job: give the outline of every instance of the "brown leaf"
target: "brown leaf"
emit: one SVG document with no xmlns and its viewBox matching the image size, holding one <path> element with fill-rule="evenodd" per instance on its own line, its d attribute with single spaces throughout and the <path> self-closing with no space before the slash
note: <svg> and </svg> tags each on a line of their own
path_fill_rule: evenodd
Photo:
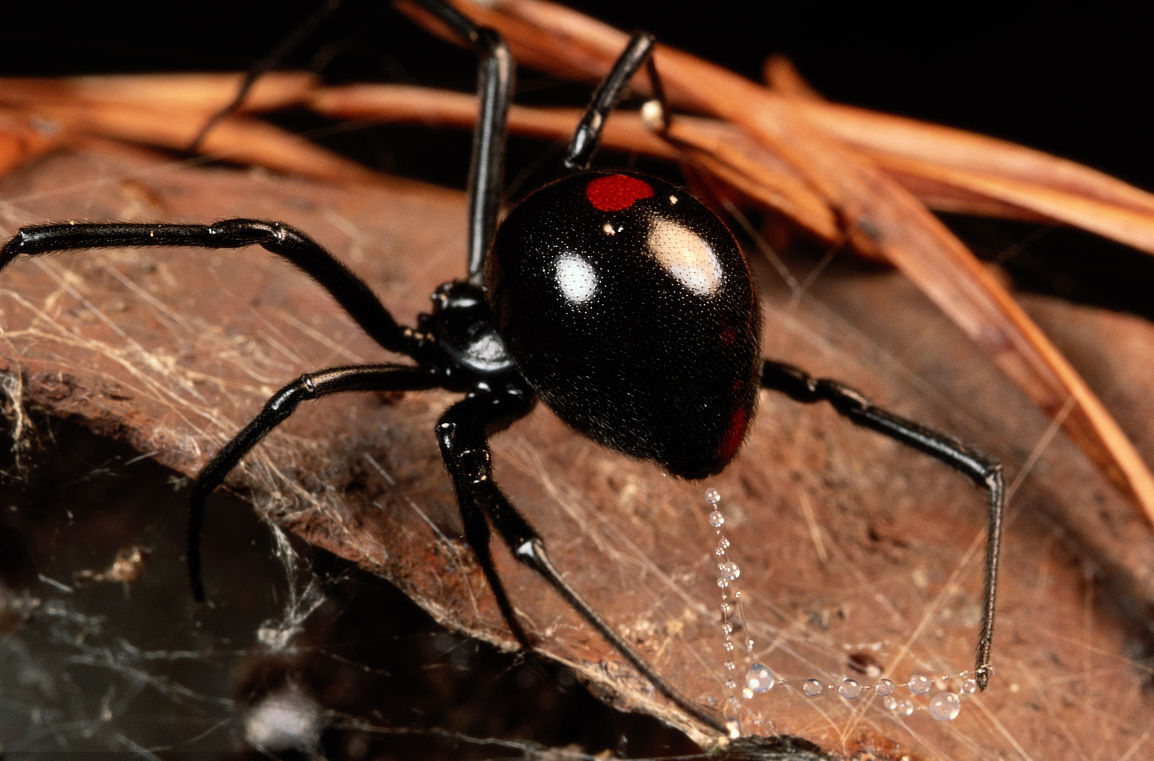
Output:
<svg viewBox="0 0 1154 761">
<path fill-rule="evenodd" d="M 0 112 L 0 175 L 23 162 L 45 153 L 60 143 L 63 137 L 61 130 L 48 128 L 25 116 Z"/>
<path fill-rule="evenodd" d="M 28 78 L 6 77 L 0 79 L 0 103 L 15 107 L 36 108 L 55 103 L 72 106 L 78 103 L 101 104 L 113 103 L 131 107 L 146 107 L 173 112 L 198 112 L 204 119 L 227 105 L 235 95 L 244 75 L 240 73 L 211 74 L 203 73 L 181 74 L 109 75 L 51 78 Z M 242 104 L 242 111 L 266 111 L 285 108 L 305 102 L 318 83 L 314 75 L 298 72 L 269 72 L 258 79 Z"/>
<path fill-rule="evenodd" d="M 1069 746 L 1093 743 L 1108 720 L 1118 756 L 1145 729 L 1151 709 L 1140 649 L 1154 596 L 1154 548 L 1146 541 L 1117 542 L 1146 530 L 1086 460 L 983 361 L 962 333 L 935 320 L 932 306 L 899 278 L 835 265 L 814 283 L 814 297 L 797 302 L 766 292 L 767 353 L 855 384 L 881 404 L 951 432 L 1002 457 L 1016 486 L 1007 534 L 993 685 L 987 693 L 965 699 L 960 719 L 943 725 L 922 712 L 899 722 L 876 701 L 802 698 L 797 685 L 810 675 L 835 682 L 858 664 L 876 662 L 899 680 L 912 670 L 956 672 L 970 667 L 981 582 L 982 497 L 957 474 L 849 425 L 825 408 L 805 408 L 768 394 L 744 451 L 713 485 L 723 493 L 732 558 L 741 564 L 745 622 L 758 656 L 791 682 L 742 706 L 744 731 L 800 735 L 846 757 L 864 751 L 972 760 L 1001 755 L 1061 756 Z M 133 251 L 77 252 L 15 263 L 0 275 L 0 358 L 20 384 L 5 387 L 15 410 L 34 405 L 124 440 L 191 475 L 284 381 L 325 365 L 386 359 L 314 285 L 262 252 Z M 724 702 L 725 663 L 718 626 L 712 530 L 705 524 L 701 485 L 685 485 L 580 438 L 543 408 L 494 440 L 498 480 L 546 538 L 563 573 L 669 678 L 689 695 Z M 456 510 L 433 436 L 433 425 L 452 395 L 414 392 L 394 401 L 356 394 L 307 406 L 252 454 L 231 481 L 267 513 L 313 542 L 397 583 L 447 626 L 511 646 L 484 582 L 460 541 Z M 120 217 L 193 221 L 239 215 L 282 218 L 310 232 L 368 279 L 400 318 L 410 323 L 435 284 L 462 273 L 464 202 L 458 194 L 402 181 L 345 189 L 243 173 L 180 168 L 102 153 L 56 156 L 1 182 L 6 228 L 46 219 Z M 707 743 L 715 741 L 665 703 L 541 583 L 498 550 L 495 554 L 528 629 L 543 651 L 564 662 L 619 703 L 649 711 Z M 1048 320 L 1066 325 L 1075 354 L 1090 366 L 1112 356 L 1098 379 L 1127 419 L 1149 413 L 1142 372 L 1120 390 L 1109 369 L 1147 367 L 1154 340 L 1149 324 L 1128 320 L 1126 359 L 1113 343 L 1118 318 L 1088 309 L 1040 305 Z M 1082 568 L 1093 561 L 1112 598 Z M 210 557 L 209 592 L 233 581 L 214 575 Z M 145 575 L 179 557 L 153 558 Z M 923 324 L 932 336 L 907 330 Z"/>
<path fill-rule="evenodd" d="M 210 117 L 226 105 L 234 95 L 240 75 L 195 75 L 179 75 L 14 79 L 0 79 L 0 103 L 72 132 L 186 152 Z M 201 150 L 216 159 L 263 167 L 294 174 L 344 182 L 373 182 L 374 173 L 309 141 L 260 120 L 233 115 L 220 121 L 201 143 Z M 315 85 L 315 78 L 304 74 L 281 74 L 260 79 L 241 111 L 283 108 L 306 100 Z"/>
</svg>

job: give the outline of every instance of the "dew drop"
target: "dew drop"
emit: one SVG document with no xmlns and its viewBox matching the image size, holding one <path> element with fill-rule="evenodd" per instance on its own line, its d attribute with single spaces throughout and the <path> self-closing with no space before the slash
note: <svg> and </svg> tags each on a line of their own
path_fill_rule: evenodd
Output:
<svg viewBox="0 0 1154 761">
<path fill-rule="evenodd" d="M 719 563 L 718 568 L 723 577 L 729 581 L 734 581 L 740 577 L 740 569 L 737 563 L 732 561 Z"/>
<path fill-rule="evenodd" d="M 908 688 L 910 692 L 915 695 L 923 695 L 928 693 L 931 688 L 931 683 L 928 677 L 921 673 L 915 673 L 910 675 L 908 682 Z"/>
<path fill-rule="evenodd" d="M 705 492 L 705 498 L 708 503 L 715 505 L 721 501 L 721 496 L 718 490 L 714 488 L 708 488 Z"/>
<path fill-rule="evenodd" d="M 962 682 L 961 689 L 964 694 L 973 694 L 977 692 L 978 688 L 976 680 L 972 678 L 967 678 Z"/>
<path fill-rule="evenodd" d="M 714 509 L 708 516 L 708 521 L 713 528 L 720 528 L 725 522 L 724 514 Z"/>
<path fill-rule="evenodd" d="M 774 672 L 764 664 L 755 663 L 750 666 L 745 678 L 746 685 L 748 690 L 755 694 L 760 694 L 768 691 L 773 688 L 776 682 L 776 678 Z"/>
<path fill-rule="evenodd" d="M 883 678 L 876 683 L 875 690 L 878 695 L 885 696 L 893 695 L 894 687 L 894 683 L 889 678 Z"/>
<path fill-rule="evenodd" d="M 941 692 L 934 695 L 929 702 L 929 713 L 936 719 L 940 721 L 951 721 L 959 715 L 960 711 L 960 701 L 959 696 L 951 692 Z"/>
<path fill-rule="evenodd" d="M 850 678 L 844 678 L 839 687 L 839 693 L 843 698 L 850 699 L 855 699 L 860 696 L 862 689 L 860 684 L 857 680 Z"/>
<path fill-rule="evenodd" d="M 806 696 L 811 698 L 819 696 L 823 689 L 822 683 L 818 680 L 812 678 L 807 680 L 803 683 L 802 690 Z"/>
<path fill-rule="evenodd" d="M 891 711 L 896 711 L 898 704 L 898 700 L 891 695 L 883 698 L 883 704 L 885 708 Z"/>
<path fill-rule="evenodd" d="M 914 712 L 914 705 L 912 701 L 908 699 L 903 699 L 897 703 L 896 712 L 901 715 L 908 716 L 912 715 Z"/>
</svg>

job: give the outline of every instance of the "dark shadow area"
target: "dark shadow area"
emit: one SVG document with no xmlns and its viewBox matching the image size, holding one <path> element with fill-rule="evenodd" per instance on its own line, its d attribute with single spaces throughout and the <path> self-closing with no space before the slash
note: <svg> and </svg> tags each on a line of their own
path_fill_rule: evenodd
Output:
<svg viewBox="0 0 1154 761">
<path fill-rule="evenodd" d="M 300 547 L 279 551 L 249 505 L 217 494 L 209 503 L 204 547 L 210 604 L 198 607 L 189 595 L 184 553 L 185 479 L 73 424 L 37 417 L 32 420 L 43 445 L 23 455 L 24 463 L 3 462 L 8 478 L 0 488 L 0 624 L 0 736 L 9 752 L 134 753 L 146 758 L 196 753 L 198 758 L 284 758 L 466 759 L 529 755 L 561 748 L 625 758 L 696 754 L 696 745 L 650 718 L 619 713 L 599 702 L 565 670 L 536 657 L 506 653 L 443 629 L 393 587 L 323 552 Z M 288 556 L 308 567 L 287 591 L 283 571 Z M 136 548 L 143 562 L 114 561 Z M 124 581 L 99 579 L 118 572 Z"/>
</svg>

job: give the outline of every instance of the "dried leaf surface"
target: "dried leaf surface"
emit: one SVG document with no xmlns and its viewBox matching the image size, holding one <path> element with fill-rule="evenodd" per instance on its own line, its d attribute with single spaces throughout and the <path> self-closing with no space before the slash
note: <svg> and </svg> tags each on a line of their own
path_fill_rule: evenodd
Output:
<svg viewBox="0 0 1154 761">
<path fill-rule="evenodd" d="M 971 667 L 981 580 L 982 497 L 963 478 L 838 419 L 833 413 L 768 396 L 739 460 L 712 484 L 722 493 L 756 655 L 793 683 L 743 705 L 745 732 L 798 734 L 846 757 L 856 752 L 958 759 L 1065 756 L 1070 753 L 1143 756 L 1150 711 L 1148 625 L 1154 594 L 1154 549 L 1139 518 L 1063 435 L 996 372 L 969 341 L 898 277 L 834 267 L 816 279 L 813 294 L 797 302 L 766 285 L 766 354 L 851 383 L 888 407 L 951 432 L 1005 460 L 1014 490 L 1005 546 L 993 686 L 965 703 L 959 720 L 943 725 L 922 712 L 899 721 L 876 701 L 805 700 L 795 688 L 807 676 L 838 680 L 862 651 L 899 680 L 911 671 L 954 672 Z M 261 252 L 134 251 L 68 254 L 16 262 L 0 279 L 1 354 L 11 408 L 41 407 L 122 440 L 191 475 L 278 387 L 306 369 L 385 358 L 316 286 Z M 720 705 L 726 699 L 711 528 L 705 524 L 701 484 L 686 485 L 583 440 L 542 408 L 494 441 L 499 480 L 544 535 L 565 575 L 685 694 Z M 231 483 L 280 524 L 395 583 L 448 626 L 511 646 L 485 584 L 460 540 L 454 501 L 432 437 L 433 424 L 452 396 L 415 392 L 397 400 L 357 394 L 309 405 L 251 455 Z M 283 219 L 308 231 L 362 274 L 405 322 L 423 308 L 432 286 L 461 273 L 464 205 L 460 195 L 403 181 L 347 190 L 247 173 L 176 168 L 116 153 L 57 154 L 0 183 L 4 231 L 43 220 L 123 218 L 193 222 L 237 215 Z M 1029 307 L 1046 324 L 1064 326 L 1058 338 L 1152 460 L 1147 377 L 1154 332 L 1146 322 L 1040 300 Z M 499 551 L 496 556 L 528 629 L 545 652 L 569 665 L 619 703 L 652 712 L 708 743 L 708 737 L 667 705 L 538 581 Z M 208 588 L 224 583 L 208 565 Z"/>
</svg>

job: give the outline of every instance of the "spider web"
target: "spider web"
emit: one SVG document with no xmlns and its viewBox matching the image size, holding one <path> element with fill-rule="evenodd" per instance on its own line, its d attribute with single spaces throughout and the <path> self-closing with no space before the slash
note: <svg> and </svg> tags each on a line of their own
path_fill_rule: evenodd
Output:
<svg viewBox="0 0 1154 761">
<path fill-rule="evenodd" d="M 622 756 L 671 756 L 693 751 L 682 736 L 598 707 L 571 674 L 616 702 L 672 718 L 647 686 L 531 576 L 496 554 L 529 630 L 569 669 L 520 660 L 444 631 L 348 562 L 311 551 L 257 527 L 245 505 L 221 498 L 210 505 L 205 564 L 212 607 L 196 607 L 185 594 L 180 478 L 138 457 L 141 452 L 178 471 L 191 472 L 279 385 L 304 370 L 380 356 L 314 287 L 260 253 L 128 251 L 65 255 L 14 264 L 0 284 L 7 405 L 17 433 L 6 514 L 0 725 L 5 751 L 129 751 L 158 757 L 185 750 L 227 751 L 246 746 L 354 756 L 368 748 L 386 756 L 564 755 L 569 744 Z M 1149 541 L 1116 542 L 1116 536 L 1145 536 L 1130 507 L 906 286 L 890 275 L 833 265 L 798 295 L 762 272 L 767 299 L 767 353 L 849 381 L 908 416 L 948 429 L 1004 459 L 1014 487 L 1005 546 L 993 685 L 946 725 L 921 712 L 898 718 L 875 700 L 807 699 L 796 688 L 804 677 L 869 679 L 875 665 L 899 681 L 912 670 L 938 675 L 969 668 L 979 606 L 982 497 L 961 478 L 821 410 L 767 396 L 740 460 L 718 480 L 745 601 L 743 635 L 753 636 L 756 656 L 791 683 L 741 704 L 740 723 L 749 734 L 790 733 L 836 753 L 948 758 L 1140 758 L 1149 753 L 1150 668 L 1147 632 Z M 701 491 L 599 449 L 540 410 L 494 442 L 499 480 L 539 527 L 564 573 L 683 691 L 722 708 L 727 695 L 712 534 Z M 500 646 L 511 644 L 464 545 L 430 431 L 448 395 L 410 394 L 400 398 L 317 403 L 255 452 L 234 484 L 282 524 L 399 585 L 438 620 Z M 432 285 L 457 274 L 461 198 L 408 183 L 349 192 L 231 172 L 204 172 L 113 153 L 56 156 L 1 187 L 4 231 L 47 218 L 211 219 L 234 214 L 284 218 L 335 247 L 407 322 Z M 1154 342 L 1148 323 L 1040 301 L 1035 308 L 1096 362 L 1106 398 L 1142 421 L 1141 382 L 1123 362 L 1092 353 L 1098 335 L 1147 347 Z M 134 581 L 102 582 L 120 550 L 148 550 Z M 811 262 L 786 262 L 800 281 Z M 132 449 L 112 448 L 106 436 L 128 441 Z"/>
</svg>

